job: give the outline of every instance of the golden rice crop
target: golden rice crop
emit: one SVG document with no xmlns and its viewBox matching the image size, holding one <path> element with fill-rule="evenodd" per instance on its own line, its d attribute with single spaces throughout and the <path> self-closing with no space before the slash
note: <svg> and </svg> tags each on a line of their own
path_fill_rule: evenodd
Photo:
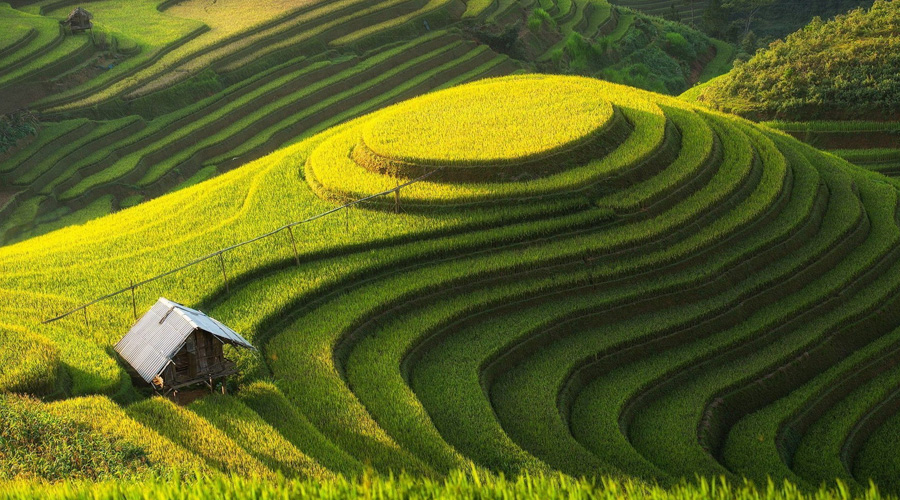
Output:
<svg viewBox="0 0 900 500">
<path fill-rule="evenodd" d="M 400 160 L 434 165 L 515 162 L 541 156 L 583 140 L 605 125 L 613 117 L 613 108 L 605 98 L 604 87 L 596 80 L 577 77 L 560 77 L 551 79 L 528 78 L 494 79 L 437 92 L 404 102 L 385 111 L 363 127 L 362 137 L 366 145 L 379 155 Z"/>
</svg>

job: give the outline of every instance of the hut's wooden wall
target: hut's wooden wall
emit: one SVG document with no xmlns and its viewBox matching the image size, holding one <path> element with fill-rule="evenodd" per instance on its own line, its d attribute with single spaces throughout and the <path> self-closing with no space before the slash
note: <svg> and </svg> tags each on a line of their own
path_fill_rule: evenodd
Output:
<svg viewBox="0 0 900 500">
<path fill-rule="evenodd" d="M 187 339 L 184 345 L 173 358 L 173 363 L 168 366 L 162 375 L 166 386 L 171 387 L 206 379 L 219 377 L 230 374 L 234 365 L 224 358 L 223 344 L 211 334 L 198 330 L 191 334 Z"/>
</svg>

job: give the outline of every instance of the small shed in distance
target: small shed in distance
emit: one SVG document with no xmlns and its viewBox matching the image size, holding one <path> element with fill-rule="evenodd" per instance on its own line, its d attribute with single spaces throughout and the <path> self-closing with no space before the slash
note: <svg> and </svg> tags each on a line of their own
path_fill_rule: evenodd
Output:
<svg viewBox="0 0 900 500">
<path fill-rule="evenodd" d="M 92 22 L 93 16 L 91 13 L 79 6 L 72 11 L 65 20 L 61 20 L 60 24 L 68 29 L 73 33 L 91 30 L 93 26 Z"/>
<path fill-rule="evenodd" d="M 205 384 L 212 390 L 216 381 L 238 372 L 235 363 L 225 358 L 223 348 L 224 344 L 255 350 L 247 340 L 225 325 L 201 312 L 176 303 L 161 297 L 156 304 L 145 314 L 115 346 L 115 350 L 126 363 L 133 376 L 138 376 L 153 387 L 155 391 L 166 396 L 171 394 L 177 398 L 177 390 L 199 384 Z"/>
</svg>

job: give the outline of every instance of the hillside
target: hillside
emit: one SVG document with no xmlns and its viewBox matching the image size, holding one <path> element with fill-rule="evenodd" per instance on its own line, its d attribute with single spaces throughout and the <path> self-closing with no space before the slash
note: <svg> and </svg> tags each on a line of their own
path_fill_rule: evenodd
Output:
<svg viewBox="0 0 900 500">
<path fill-rule="evenodd" d="M 251 2 L 247 0 L 134 1 L 127 3 L 102 0 L 85 3 L 94 17 L 93 34 L 69 34 L 57 24 L 75 5 L 69 1 L 18 1 L 0 7 L 0 114 L 28 106 L 40 120 L 39 126 L 0 130 L 0 245 L 93 219 L 208 179 L 308 137 L 332 125 L 416 95 L 481 78 L 527 72 L 591 74 L 675 94 L 694 83 L 720 74 L 728 68 L 730 50 L 712 56 L 713 41 L 696 31 L 613 8 L 604 0 L 545 1 L 373 0 Z"/>
<path fill-rule="evenodd" d="M 859 10 L 826 23 L 816 21 L 803 30 L 759 53 L 749 62 L 708 84 L 695 87 L 682 96 L 686 99 L 758 119 L 783 118 L 767 121 L 767 125 L 784 131 L 820 149 L 824 149 L 858 165 L 891 176 L 900 176 L 900 126 L 897 96 L 899 68 L 895 45 L 900 9 L 897 3 L 878 2 L 870 12 Z"/>
<path fill-rule="evenodd" d="M 767 128 L 657 94 L 580 77 L 516 76 L 486 80 L 409 100 L 336 127 L 208 181 L 100 219 L 0 249 L 0 332 L 4 336 L 2 391 L 31 392 L 57 400 L 47 403 L 4 396 L 5 405 L 104 437 L 85 446 L 103 459 L 145 471 L 224 471 L 266 479 L 277 474 L 323 480 L 337 473 L 357 476 L 366 465 L 381 473 L 404 471 L 415 476 L 442 477 L 458 469 L 521 474 L 622 475 L 669 485 L 696 475 L 794 482 L 806 491 L 839 478 L 857 493 L 872 479 L 885 491 L 900 492 L 898 463 L 880 458 L 897 444 L 897 351 L 900 347 L 900 193 L 896 184 Z M 235 352 L 243 374 L 228 396 L 211 396 L 184 407 L 138 394 L 108 349 L 159 295 L 200 308 L 246 335 L 262 351 L 260 356 Z M 399 190 L 218 254 L 223 248 L 335 208 L 334 204 L 400 186 Z M 124 292 L 46 324 L 38 323 L 121 288 Z M 106 451 L 126 443 L 133 451 L 124 458 Z M 211 258 L 145 282 L 206 254 Z M 114 470 L 98 478 L 122 477 Z"/>
<path fill-rule="evenodd" d="M 725 111 L 756 119 L 782 119 L 796 121 L 821 120 L 900 120 L 900 52 L 896 35 L 900 27 L 900 2 L 879 0 L 868 10 L 858 9 L 827 22 L 815 21 L 803 29 L 759 52 L 750 60 L 705 86 L 690 91 L 687 95 L 697 102 Z"/>
</svg>

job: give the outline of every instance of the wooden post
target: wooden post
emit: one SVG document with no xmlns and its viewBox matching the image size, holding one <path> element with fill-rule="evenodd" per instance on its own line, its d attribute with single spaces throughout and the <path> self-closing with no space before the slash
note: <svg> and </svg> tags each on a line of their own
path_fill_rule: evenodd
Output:
<svg viewBox="0 0 900 500">
<path fill-rule="evenodd" d="M 88 318 L 87 313 L 87 306 L 86 306 L 82 308 L 84 317 L 85 327 L 88 328 L 89 328 Z"/>
<path fill-rule="evenodd" d="M 288 225 L 288 230 L 290 237 L 292 245 L 295 258 L 296 265 L 299 266 L 300 264 L 298 252 L 294 236 L 292 231 L 292 227 Z"/>
<path fill-rule="evenodd" d="M 230 292 L 230 288 L 227 275 L 224 261 L 223 254 L 220 252 L 218 255 L 219 257 L 221 268 L 223 275 L 224 281 L 226 288 L 226 292 Z"/>
<path fill-rule="evenodd" d="M 395 213 L 400 213 L 400 187 L 398 184 L 398 186 L 394 193 L 395 195 Z"/>
<path fill-rule="evenodd" d="M 345 214 L 345 230 L 348 234 L 349 232 L 349 207 L 345 207 L 347 208 L 344 208 Z"/>
<path fill-rule="evenodd" d="M 131 280 L 131 287 L 130 285 L 131 291 L 132 302 L 133 308 L 133 313 L 134 319 L 136 322 L 137 318 L 136 304 L 135 291 L 135 286 L 133 280 Z"/>
</svg>

